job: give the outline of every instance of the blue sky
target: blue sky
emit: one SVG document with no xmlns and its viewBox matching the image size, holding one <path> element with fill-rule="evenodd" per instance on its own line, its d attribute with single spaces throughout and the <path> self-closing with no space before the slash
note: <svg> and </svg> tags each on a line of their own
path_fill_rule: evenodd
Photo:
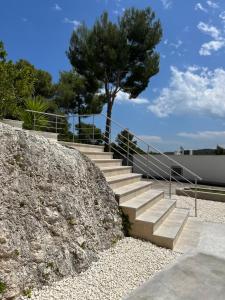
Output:
<svg viewBox="0 0 225 300">
<path fill-rule="evenodd" d="M 206 147 L 214 147 L 218 144 L 225 145 L 225 5 L 225 1 L 165 0 L 60 0 L 55 1 L 45 0 L 0 0 L 0 39 L 4 42 L 9 58 L 15 61 L 21 58 L 27 59 L 37 67 L 49 71 L 56 82 L 60 71 L 71 69 L 65 52 L 68 48 L 70 36 L 73 30 L 83 20 L 90 27 L 103 10 L 107 10 L 112 20 L 116 21 L 125 8 L 133 6 L 139 8 L 151 6 L 161 21 L 164 33 L 162 42 L 157 48 L 161 56 L 160 73 L 151 80 L 148 88 L 135 100 L 128 100 L 126 95 L 121 93 L 118 98 L 113 111 L 113 118 L 161 150 L 176 150 L 180 146 L 191 149 Z"/>
</svg>

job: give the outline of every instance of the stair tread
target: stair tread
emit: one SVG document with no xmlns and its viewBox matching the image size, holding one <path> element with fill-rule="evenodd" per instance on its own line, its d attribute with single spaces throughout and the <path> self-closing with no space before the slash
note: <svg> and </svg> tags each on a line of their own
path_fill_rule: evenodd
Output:
<svg viewBox="0 0 225 300">
<path fill-rule="evenodd" d="M 88 154 L 88 155 L 92 154 L 101 155 L 110 155 L 108 154 L 113 155 L 113 152 L 104 152 L 90 151 L 85 151 L 81 150 L 80 152 L 84 154 Z"/>
<path fill-rule="evenodd" d="M 162 199 L 159 201 L 154 205 L 143 213 L 138 216 L 136 220 L 140 221 L 144 221 L 149 222 L 155 224 L 168 210 L 169 209 L 177 202 L 173 200 L 171 200 Z"/>
<path fill-rule="evenodd" d="M 58 141 L 58 143 L 66 145 L 75 146 L 73 147 L 79 146 L 83 146 L 89 148 L 93 148 L 93 147 L 95 148 L 104 149 L 104 146 L 100 145 L 88 144 L 78 143 L 70 142 Z"/>
<path fill-rule="evenodd" d="M 114 189 L 114 193 L 117 195 L 124 195 L 135 190 L 140 188 L 149 186 L 150 187 L 152 183 L 153 182 L 147 181 L 141 181 L 137 182 L 134 183 L 130 184 L 129 184 L 125 186 Z"/>
<path fill-rule="evenodd" d="M 115 161 L 115 162 L 118 161 L 123 161 L 120 159 L 112 159 L 114 158 L 110 159 L 100 159 L 102 158 L 98 159 L 97 158 L 95 159 L 95 158 L 91 160 L 93 161 L 99 162 L 103 161 L 101 162 Z"/>
<path fill-rule="evenodd" d="M 138 177 L 136 178 L 140 177 L 140 179 L 142 175 L 141 174 L 133 173 L 126 173 L 128 174 L 123 174 L 107 177 L 106 178 L 107 182 L 112 183 L 110 182 L 119 181 L 125 179 L 130 179 Z"/>
<path fill-rule="evenodd" d="M 172 239 L 175 239 L 181 227 L 188 216 L 189 214 L 189 210 L 185 209 L 183 209 L 175 208 L 162 224 L 160 225 L 154 233 L 154 236 L 161 236 Z"/>
<path fill-rule="evenodd" d="M 133 167 L 127 166 L 112 166 L 110 167 L 100 167 L 101 170 L 104 171 L 119 170 L 126 169 L 130 169 Z"/>
<path fill-rule="evenodd" d="M 142 206 L 150 200 L 152 200 L 158 196 L 159 196 L 165 193 L 162 191 L 150 189 L 150 190 L 140 195 L 125 202 L 120 205 L 120 206 L 125 207 L 134 208 L 132 209 L 137 209 Z"/>
</svg>

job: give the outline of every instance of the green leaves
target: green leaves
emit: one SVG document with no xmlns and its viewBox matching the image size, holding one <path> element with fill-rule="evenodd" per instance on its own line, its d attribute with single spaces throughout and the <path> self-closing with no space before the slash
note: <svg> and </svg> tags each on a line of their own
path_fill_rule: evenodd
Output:
<svg viewBox="0 0 225 300">
<path fill-rule="evenodd" d="M 48 118 L 43 114 L 42 114 L 31 112 L 26 111 L 26 110 L 30 110 L 38 112 L 46 112 L 49 107 L 49 103 L 47 101 L 40 97 L 35 97 L 37 98 L 31 98 L 26 100 L 25 103 L 25 110 L 21 110 L 21 118 L 24 122 L 24 128 L 27 129 L 41 130 L 48 126 Z"/>
<path fill-rule="evenodd" d="M 159 56 L 155 51 L 156 45 L 160 42 L 162 34 L 162 29 L 159 21 L 155 19 L 155 13 L 149 8 L 142 10 L 132 8 L 125 11 L 124 15 L 115 24 L 110 21 L 106 12 L 98 19 L 90 31 L 83 23 L 77 30 L 73 32 L 68 53 L 68 57 L 78 74 L 85 76 L 89 74 L 95 75 L 97 80 L 104 84 L 105 90 L 105 94 L 108 95 L 108 101 L 113 101 L 116 95 L 119 90 L 129 93 L 131 97 L 137 97 L 147 86 L 151 77 L 158 73 L 159 69 Z"/>
<path fill-rule="evenodd" d="M 69 72 L 60 72 L 60 79 L 58 84 L 56 88 L 56 95 L 55 99 L 60 108 L 66 112 L 73 113 L 86 114 L 97 113 L 101 112 L 104 102 L 101 98 L 97 93 L 100 87 L 97 81 L 93 78 L 91 76 L 87 79 L 83 76 L 80 75 L 73 70 Z"/>
<path fill-rule="evenodd" d="M 19 118 L 21 115 L 20 111 L 26 106 L 25 101 L 29 98 L 37 96 L 42 96 L 47 98 L 51 98 L 53 94 L 53 88 L 51 75 L 47 72 L 40 70 L 35 69 L 35 67 L 26 60 L 20 60 L 14 64 L 12 61 L 6 61 L 7 54 L 4 48 L 3 42 L 0 41 L 0 118 Z"/>
</svg>

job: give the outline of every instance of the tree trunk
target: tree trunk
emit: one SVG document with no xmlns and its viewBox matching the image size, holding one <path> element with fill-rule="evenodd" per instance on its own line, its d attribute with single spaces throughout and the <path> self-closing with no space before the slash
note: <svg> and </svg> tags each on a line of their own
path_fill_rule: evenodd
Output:
<svg viewBox="0 0 225 300">
<path fill-rule="evenodd" d="M 81 116 L 80 118 L 81 110 L 81 102 L 79 98 L 78 101 L 78 138 L 81 143 L 82 143 L 84 142 L 80 139 L 82 139 L 81 134 Z"/>
<path fill-rule="evenodd" d="M 107 109 L 107 117 L 106 121 L 105 136 L 105 151 L 108 152 L 111 150 L 111 120 L 112 110 L 113 104 L 111 100 L 108 100 Z"/>
</svg>

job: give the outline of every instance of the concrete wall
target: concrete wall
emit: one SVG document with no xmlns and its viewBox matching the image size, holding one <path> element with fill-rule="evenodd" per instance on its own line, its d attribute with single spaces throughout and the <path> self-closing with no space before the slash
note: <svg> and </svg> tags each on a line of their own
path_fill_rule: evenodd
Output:
<svg viewBox="0 0 225 300">
<path fill-rule="evenodd" d="M 183 165 L 203 178 L 202 182 L 212 184 L 225 185 L 225 155 L 195 155 L 191 156 L 187 155 L 169 155 L 170 158 Z M 157 177 L 161 177 L 158 175 L 161 175 L 167 178 L 169 177 L 163 171 L 159 170 L 156 166 L 160 167 L 163 170 L 168 174 L 168 169 L 154 159 L 155 158 L 159 160 L 163 163 L 170 167 L 178 166 L 177 164 L 172 162 L 167 158 L 161 155 L 149 155 L 149 168 L 147 167 L 145 159 L 139 155 L 134 155 L 133 159 L 134 167 L 134 171 L 146 175 L 148 170 L 150 170 L 150 174 Z M 183 168 L 183 176 L 190 180 L 194 180 L 194 176 L 190 174 Z M 147 158 L 147 155 L 141 155 L 143 156 Z M 153 163 L 156 165 L 154 167 Z"/>
</svg>

